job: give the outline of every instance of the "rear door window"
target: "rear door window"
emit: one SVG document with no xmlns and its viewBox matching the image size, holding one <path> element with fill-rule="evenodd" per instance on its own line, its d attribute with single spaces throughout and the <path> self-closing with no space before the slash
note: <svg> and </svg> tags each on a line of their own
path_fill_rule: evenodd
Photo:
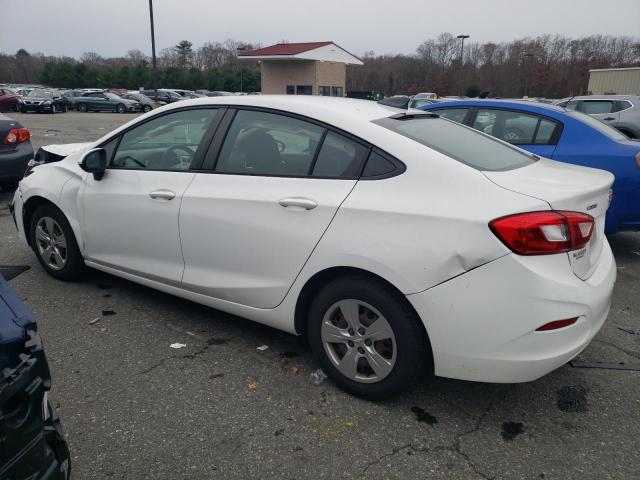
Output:
<svg viewBox="0 0 640 480">
<path fill-rule="evenodd" d="M 534 114 L 517 111 L 501 109 L 490 109 L 482 108 L 478 110 L 473 126 L 475 129 L 483 132 L 510 143 L 518 145 L 537 144 L 549 144 L 552 140 L 557 123 L 553 121 Z"/>
<path fill-rule="evenodd" d="M 259 175 L 295 176 L 307 176 L 325 128 L 290 116 L 257 111 L 239 110 L 236 115 L 225 139 L 214 171 L 225 173 Z"/>
</svg>

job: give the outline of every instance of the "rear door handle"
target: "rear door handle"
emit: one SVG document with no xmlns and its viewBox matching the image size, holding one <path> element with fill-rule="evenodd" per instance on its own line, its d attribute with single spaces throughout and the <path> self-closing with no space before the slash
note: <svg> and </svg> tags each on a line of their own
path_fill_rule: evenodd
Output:
<svg viewBox="0 0 640 480">
<path fill-rule="evenodd" d="M 279 199 L 278 203 L 285 208 L 290 207 L 296 207 L 301 208 L 307 210 L 311 210 L 317 207 L 317 202 L 311 199 L 298 197 L 292 197 L 288 198 Z"/>
<path fill-rule="evenodd" d="M 615 117 L 605 117 L 604 120 L 609 121 L 615 120 Z"/>
<path fill-rule="evenodd" d="M 153 199 L 155 199 L 172 200 L 176 195 L 175 193 L 169 190 L 165 189 L 158 189 L 160 190 L 155 190 L 149 193 L 149 196 Z"/>
</svg>

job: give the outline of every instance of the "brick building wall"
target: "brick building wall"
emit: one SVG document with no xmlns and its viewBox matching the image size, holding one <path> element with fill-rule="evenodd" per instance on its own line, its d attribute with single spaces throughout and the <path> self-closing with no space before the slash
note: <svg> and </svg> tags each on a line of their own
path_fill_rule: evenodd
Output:
<svg viewBox="0 0 640 480">
<path fill-rule="evenodd" d="M 311 86 L 313 95 L 319 95 L 319 86 L 325 86 L 342 87 L 342 92 L 344 92 L 346 81 L 346 67 L 345 63 L 313 61 L 290 61 L 284 60 L 270 61 L 266 60 L 261 62 L 261 90 L 263 94 L 287 94 L 287 85 L 296 86 L 307 85 Z"/>
</svg>

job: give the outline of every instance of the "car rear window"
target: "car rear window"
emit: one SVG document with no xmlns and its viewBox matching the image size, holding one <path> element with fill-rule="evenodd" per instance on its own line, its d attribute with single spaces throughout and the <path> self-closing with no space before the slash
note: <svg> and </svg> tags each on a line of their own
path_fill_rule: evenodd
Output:
<svg viewBox="0 0 640 480">
<path fill-rule="evenodd" d="M 373 122 L 413 140 L 479 170 L 486 171 L 501 171 L 514 169 L 529 165 L 538 160 L 537 156 L 530 154 L 478 131 L 446 119 L 425 116 L 388 117 L 372 121 Z"/>
</svg>

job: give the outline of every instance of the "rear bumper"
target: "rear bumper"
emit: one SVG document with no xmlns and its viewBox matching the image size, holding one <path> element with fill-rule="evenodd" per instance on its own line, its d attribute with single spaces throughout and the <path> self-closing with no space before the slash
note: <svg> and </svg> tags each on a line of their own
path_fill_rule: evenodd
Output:
<svg viewBox="0 0 640 480">
<path fill-rule="evenodd" d="M 9 152 L 0 152 L 0 180 L 11 179 L 21 179 L 23 176 L 29 161 L 34 158 L 34 151 L 31 142 L 25 142 L 18 145 L 15 151 Z"/>
<path fill-rule="evenodd" d="M 616 275 L 616 266 L 609 244 L 605 241 L 597 268 L 585 282 L 574 276 L 565 254 L 548 256 L 526 257 L 511 254 L 505 256 L 424 292 L 407 296 L 424 322 L 430 337 L 434 358 L 435 373 L 439 376 L 483 382 L 508 383 L 532 381 L 554 370 L 576 356 L 587 346 L 603 325 L 608 314 Z M 562 329 L 540 332 L 535 330 L 548 322 L 576 317 L 578 322 Z"/>
</svg>

